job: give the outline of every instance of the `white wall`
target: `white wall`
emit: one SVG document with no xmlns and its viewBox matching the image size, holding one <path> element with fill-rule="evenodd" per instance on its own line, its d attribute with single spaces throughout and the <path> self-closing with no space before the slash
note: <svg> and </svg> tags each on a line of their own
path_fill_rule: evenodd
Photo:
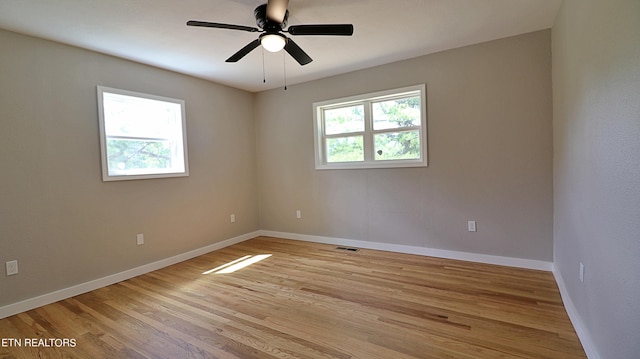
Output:
<svg viewBox="0 0 640 359">
<path fill-rule="evenodd" d="M 256 94 L 256 116 L 261 229 L 266 230 L 440 249 L 546 261 L 552 261 L 552 128 L 550 31 L 546 30 L 452 50 L 316 81 Z M 312 102 L 413 85 L 425 82 L 427 88 L 429 168 L 367 170 L 314 170 Z M 477 220 L 478 231 L 472 234 L 467 231 L 467 220 Z M 302 210 L 302 219 L 295 219 L 296 209 Z"/>
<path fill-rule="evenodd" d="M 130 269 L 256 230 L 258 225 L 255 143 L 253 113 L 253 94 L 209 82 L 72 47 L 0 30 L 0 241 L 0 263 L 18 259 L 20 274 L 13 276 L 0 275 L 0 307 L 26 299 Z M 102 85 L 186 100 L 188 144 L 191 176 L 182 178 L 110 182 L 101 182 L 96 85 Z M 135 246 L 136 233 L 144 233 L 146 245 Z M 229 220 L 229 213 L 236 213 L 237 222 L 232 225 Z"/>
<path fill-rule="evenodd" d="M 610 359 L 638 358 L 640 354 L 640 0 L 601 1 L 597 0 L 565 0 L 553 28 L 553 101 L 554 137 L 554 261 L 577 313 L 579 322 L 593 345 L 594 356 Z M 580 282 L 578 274 L 580 261 L 585 265 L 584 283 Z"/>
</svg>

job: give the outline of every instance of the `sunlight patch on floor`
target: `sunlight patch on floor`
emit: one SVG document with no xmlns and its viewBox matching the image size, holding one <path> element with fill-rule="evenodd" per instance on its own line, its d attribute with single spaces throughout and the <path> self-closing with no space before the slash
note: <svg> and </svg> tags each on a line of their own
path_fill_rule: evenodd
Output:
<svg viewBox="0 0 640 359">
<path fill-rule="evenodd" d="M 201 274 L 205 275 L 213 273 L 216 274 L 225 274 L 232 273 L 246 267 L 263 260 L 271 256 L 273 254 L 262 254 L 260 255 L 248 255 L 237 259 L 210 270 L 204 272 Z"/>
</svg>

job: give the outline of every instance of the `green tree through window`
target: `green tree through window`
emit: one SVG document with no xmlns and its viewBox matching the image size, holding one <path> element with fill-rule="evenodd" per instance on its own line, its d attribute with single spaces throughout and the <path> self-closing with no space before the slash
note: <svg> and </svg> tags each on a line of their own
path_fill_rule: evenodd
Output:
<svg viewBox="0 0 640 359">
<path fill-rule="evenodd" d="M 122 170 L 134 168 L 143 169 L 162 169 L 171 167 L 171 149 L 170 144 L 166 141 L 141 141 L 113 139 L 107 139 L 109 167 L 116 168 Z"/>
<path fill-rule="evenodd" d="M 372 103 L 374 133 L 377 130 L 412 128 L 420 125 L 421 120 L 420 115 L 420 96 L 377 102 Z M 375 133 L 374 138 L 375 160 L 415 159 L 420 157 L 420 140 L 419 131 L 415 130 L 393 132 Z"/>
</svg>

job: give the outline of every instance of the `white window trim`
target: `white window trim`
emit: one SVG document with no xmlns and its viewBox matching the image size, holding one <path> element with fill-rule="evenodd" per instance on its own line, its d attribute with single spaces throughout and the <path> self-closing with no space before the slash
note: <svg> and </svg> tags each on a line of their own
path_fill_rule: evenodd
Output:
<svg viewBox="0 0 640 359">
<path fill-rule="evenodd" d="M 316 170 L 345 169 L 397 168 L 408 167 L 427 167 L 428 163 L 427 150 L 426 88 L 425 84 L 412 86 L 335 99 L 313 103 L 313 113 L 315 166 Z M 407 130 L 419 130 L 421 142 L 420 158 L 407 160 L 373 160 L 373 133 L 371 119 L 368 106 L 365 106 L 365 131 L 351 133 L 355 135 L 364 135 L 364 161 L 350 162 L 339 162 L 327 163 L 324 145 L 324 139 L 335 135 L 324 135 L 322 111 L 331 107 L 340 107 L 351 104 L 355 104 L 389 98 L 400 97 L 404 94 L 420 91 L 421 105 L 421 124 L 419 128 L 414 127 L 396 128 L 385 130 L 376 130 L 375 133 L 392 132 L 401 132 Z"/>
<path fill-rule="evenodd" d="M 99 126 L 101 151 L 102 173 L 102 177 L 103 181 L 110 181 L 133 180 L 161 178 L 182 177 L 189 176 L 189 170 L 187 144 L 186 119 L 186 106 L 184 100 L 137 92 L 107 87 L 98 85 L 97 91 Z M 178 172 L 167 170 L 158 169 L 155 173 L 134 175 L 130 174 L 109 174 L 106 142 L 107 138 L 105 128 L 103 93 L 110 93 L 174 103 L 180 105 L 181 111 L 182 139 L 182 143 L 183 147 L 182 152 L 184 164 L 184 171 Z M 143 139 L 153 139 L 145 137 Z"/>
</svg>

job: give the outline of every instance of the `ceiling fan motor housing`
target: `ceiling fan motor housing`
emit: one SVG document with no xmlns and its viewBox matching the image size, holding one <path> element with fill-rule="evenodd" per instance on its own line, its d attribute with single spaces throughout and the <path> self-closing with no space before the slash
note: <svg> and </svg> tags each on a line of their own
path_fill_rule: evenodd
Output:
<svg viewBox="0 0 640 359">
<path fill-rule="evenodd" d="M 269 32 L 273 31 L 274 32 L 280 31 L 287 26 L 287 22 L 289 13 L 288 9 L 285 13 L 282 23 L 277 23 L 272 21 L 267 18 L 267 4 L 264 4 L 257 7 L 254 11 L 254 15 L 256 19 L 256 23 L 259 28 Z"/>
</svg>

